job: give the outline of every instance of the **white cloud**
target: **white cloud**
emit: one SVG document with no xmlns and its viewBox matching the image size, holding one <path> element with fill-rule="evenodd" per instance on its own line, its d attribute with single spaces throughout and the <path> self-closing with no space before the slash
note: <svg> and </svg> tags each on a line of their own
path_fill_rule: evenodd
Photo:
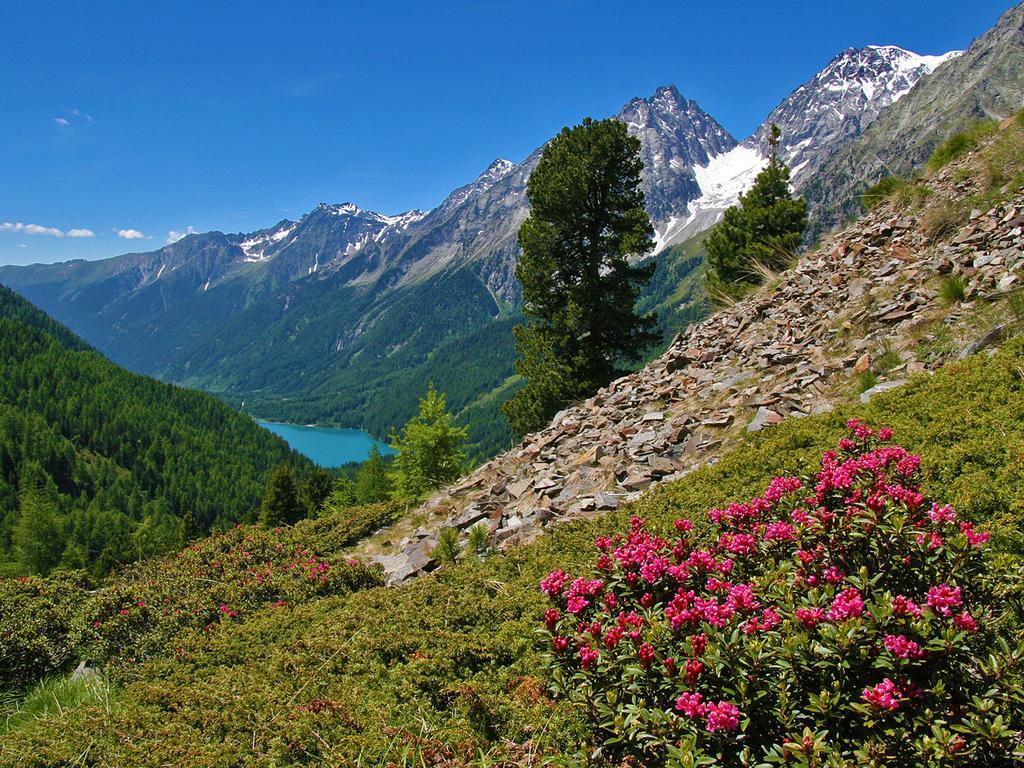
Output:
<svg viewBox="0 0 1024 768">
<path fill-rule="evenodd" d="M 45 235 L 57 237 L 64 237 L 64 233 L 59 228 L 47 227 L 31 223 L 27 224 L 20 222 L 5 222 L 0 225 L 0 232 L 17 232 L 32 235 Z"/>
<path fill-rule="evenodd" d="M 166 240 L 167 244 L 171 244 L 185 237 L 185 236 L 198 233 L 194 227 L 190 225 L 183 231 L 170 230 Z"/>
<path fill-rule="evenodd" d="M 67 231 L 66 235 L 71 238 L 90 238 L 95 236 L 95 234 L 92 230 L 85 228 L 74 228 Z"/>
<path fill-rule="evenodd" d="M 69 120 L 63 117 L 58 117 L 53 119 L 53 122 L 60 127 L 68 127 L 70 124 Z"/>
<path fill-rule="evenodd" d="M 23 243 L 21 243 L 16 246 L 19 248 L 27 248 L 27 244 Z"/>
<path fill-rule="evenodd" d="M 134 229 L 124 229 L 120 230 L 115 230 L 118 236 L 124 239 L 141 239 L 145 238 L 144 233 Z"/>
</svg>

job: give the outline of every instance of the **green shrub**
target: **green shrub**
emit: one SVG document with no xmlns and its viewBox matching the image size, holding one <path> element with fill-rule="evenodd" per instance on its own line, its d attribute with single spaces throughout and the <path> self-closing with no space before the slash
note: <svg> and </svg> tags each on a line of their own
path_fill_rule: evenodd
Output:
<svg viewBox="0 0 1024 768">
<path fill-rule="evenodd" d="M 708 511 L 713 530 L 708 546 L 694 541 L 692 521 L 678 518 L 674 535 L 652 533 L 641 518 L 633 518 L 627 534 L 596 538 L 599 556 L 590 575 L 574 579 L 558 569 L 539 583 L 557 606 L 546 611 L 554 688 L 590 713 L 596 744 L 615 760 L 641 765 L 932 765 L 963 761 L 986 766 L 1024 758 L 1021 684 L 1024 647 L 1016 633 L 1024 603 L 1023 570 L 1014 578 L 994 576 L 980 548 L 990 539 L 948 507 L 921 494 L 920 458 L 889 442 L 892 430 L 874 431 L 853 419 L 849 434 L 803 477 L 777 476 L 758 499 Z"/>
<path fill-rule="evenodd" d="M 950 137 L 937 148 L 927 162 L 925 167 L 932 172 L 937 171 L 949 163 L 978 147 L 982 140 L 994 133 L 998 128 L 998 122 L 991 120 L 986 120 L 975 124 L 965 130 Z"/>
<path fill-rule="evenodd" d="M 66 669 L 77 661 L 78 628 L 76 618 L 90 585 L 84 572 L 60 572 L 48 578 L 32 577 L 0 580 L 0 689 L 22 690 L 44 675 Z"/>
</svg>

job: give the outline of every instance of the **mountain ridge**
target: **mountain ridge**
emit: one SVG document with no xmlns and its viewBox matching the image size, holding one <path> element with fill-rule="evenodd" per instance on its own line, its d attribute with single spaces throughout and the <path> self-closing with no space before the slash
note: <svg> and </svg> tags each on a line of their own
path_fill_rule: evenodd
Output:
<svg viewBox="0 0 1024 768">
<path fill-rule="evenodd" d="M 518 257 L 517 230 L 528 213 L 526 182 L 542 153 L 540 147 L 519 163 L 498 159 L 430 211 L 384 216 L 351 204 L 321 204 L 296 221 L 285 220 L 253 233 L 192 235 L 149 254 L 136 254 L 101 262 L 0 269 L 0 282 L 9 282 L 119 362 L 135 370 L 211 391 L 237 404 L 244 401 L 263 416 L 365 427 L 380 435 L 415 412 L 416 395 L 396 390 L 415 370 L 426 376 L 439 349 L 454 353 L 456 339 L 468 339 L 517 312 L 520 290 L 513 271 Z M 707 229 L 752 181 L 764 159 L 756 136 L 739 143 L 695 102 L 670 85 L 627 102 L 617 115 L 640 140 L 645 166 L 643 184 L 655 227 L 657 259 L 675 259 L 666 249 Z M 897 64 L 913 54 L 886 56 L 864 49 L 856 54 L 873 62 L 870 95 L 885 101 L 921 74 L 921 65 L 902 71 Z M 507 382 L 513 371 L 511 337 L 503 341 L 494 372 L 483 379 L 467 371 L 466 380 L 481 381 L 482 391 L 448 392 L 451 403 L 461 409 Z M 869 97 L 862 86 L 859 97 L 831 97 L 841 113 L 837 137 L 857 132 Z M 395 409 L 374 403 L 370 391 L 403 403 Z M 786 149 L 811 140 L 793 134 Z M 780 110 L 800 92 L 799 88 L 779 105 Z M 851 58 L 846 51 L 828 65 Z M 284 354 L 289 364 L 268 361 Z M 481 454 L 497 447 L 491 438 Z M 821 153 L 836 149 L 826 140 Z"/>
</svg>

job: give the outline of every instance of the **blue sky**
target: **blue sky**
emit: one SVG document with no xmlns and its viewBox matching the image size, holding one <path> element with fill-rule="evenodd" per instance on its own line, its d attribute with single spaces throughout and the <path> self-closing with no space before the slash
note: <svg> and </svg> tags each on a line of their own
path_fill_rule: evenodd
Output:
<svg viewBox="0 0 1024 768">
<path fill-rule="evenodd" d="M 388 214 L 436 205 L 448 191 L 472 179 L 498 156 L 519 161 L 564 125 L 615 113 L 627 100 L 672 82 L 741 139 L 785 96 L 845 47 L 892 43 L 929 55 L 966 46 L 995 22 L 1010 0 L 860 0 L 856 2 L 631 2 L 596 0 L 548 0 L 509 2 L 117 2 L 40 2 L 5 2 L 0 10 L 0 264 L 101 257 L 161 247 L 175 231 L 250 231 L 301 215 L 321 201 L 350 202 Z"/>
</svg>

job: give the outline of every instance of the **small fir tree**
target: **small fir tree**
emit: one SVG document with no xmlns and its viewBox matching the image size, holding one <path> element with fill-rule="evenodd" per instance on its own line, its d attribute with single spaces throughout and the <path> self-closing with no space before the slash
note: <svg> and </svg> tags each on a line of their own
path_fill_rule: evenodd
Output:
<svg viewBox="0 0 1024 768">
<path fill-rule="evenodd" d="M 753 187 L 740 197 L 739 205 L 727 210 L 722 221 L 711 232 L 705 242 L 708 264 L 710 268 L 709 283 L 726 294 L 739 295 L 745 286 L 758 283 L 765 268 L 775 271 L 785 268 L 800 245 L 807 222 L 806 202 L 801 198 L 793 198 L 790 186 L 790 171 L 778 157 L 778 146 L 781 134 L 779 128 L 773 124 L 769 138 L 770 154 L 769 163 L 756 178 Z"/>
<path fill-rule="evenodd" d="M 531 213 L 518 232 L 522 253 L 515 272 L 523 288 L 523 310 L 528 322 L 515 328 L 518 373 L 528 382 L 502 409 L 514 431 L 521 435 L 544 424 L 556 411 L 570 401 L 587 396 L 619 375 L 621 361 L 639 359 L 645 347 L 656 339 L 654 316 L 638 317 L 634 308 L 641 288 L 650 278 L 655 265 L 638 266 L 630 261 L 651 251 L 653 230 L 644 206 L 641 178 L 640 140 L 628 135 L 625 124 L 615 120 L 594 121 L 588 118 L 580 125 L 565 129 L 547 145 L 527 184 Z"/>
<path fill-rule="evenodd" d="M 307 509 L 307 516 L 316 517 L 320 515 L 328 498 L 334 490 L 334 480 L 328 471 L 320 467 L 315 467 L 308 472 L 303 480 L 301 491 L 302 500 Z"/>
<path fill-rule="evenodd" d="M 467 427 L 456 427 L 453 422 L 453 416 L 447 412 L 445 397 L 430 384 L 426 395 L 420 400 L 418 413 L 404 425 L 401 435 L 393 431 L 391 438 L 392 447 L 396 452 L 395 465 L 395 491 L 400 498 L 418 498 L 428 491 L 455 479 L 461 474 L 466 457 L 464 449 L 468 431 Z"/>
<path fill-rule="evenodd" d="M 46 575 L 60 562 L 63 549 L 60 525 L 52 505 L 39 490 L 31 488 L 21 495 L 17 519 L 11 534 L 14 552 L 19 562 L 33 573 Z"/>
<path fill-rule="evenodd" d="M 267 526 L 274 527 L 285 525 L 292 525 L 302 518 L 305 510 L 300 500 L 295 478 L 290 467 L 286 465 L 279 465 L 274 471 L 269 482 L 263 501 L 260 518 L 260 522 Z"/>
<path fill-rule="evenodd" d="M 357 473 L 354 488 L 354 497 L 355 503 L 362 505 L 382 502 L 390 498 L 392 488 L 391 479 L 389 475 L 387 463 L 375 443 L 371 448 L 368 458 L 360 467 Z"/>
</svg>

